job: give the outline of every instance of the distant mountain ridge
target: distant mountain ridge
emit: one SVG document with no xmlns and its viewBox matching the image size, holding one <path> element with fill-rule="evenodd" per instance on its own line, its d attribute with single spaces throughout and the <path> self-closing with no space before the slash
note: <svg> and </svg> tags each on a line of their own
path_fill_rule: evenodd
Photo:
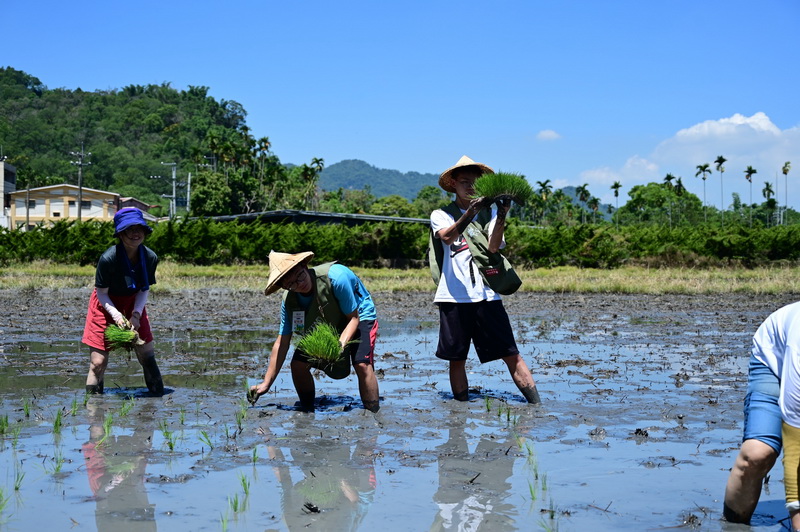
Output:
<svg viewBox="0 0 800 532">
<path fill-rule="evenodd" d="M 360 160 L 351 159 L 335 163 L 324 168 L 320 176 L 319 185 L 321 189 L 328 191 L 338 190 L 339 188 L 346 189 L 360 190 L 369 185 L 372 194 L 378 198 L 395 194 L 412 201 L 424 186 L 429 185 L 438 186 L 438 174 L 424 174 L 412 171 L 404 173 L 394 170 L 378 168 Z"/>
</svg>

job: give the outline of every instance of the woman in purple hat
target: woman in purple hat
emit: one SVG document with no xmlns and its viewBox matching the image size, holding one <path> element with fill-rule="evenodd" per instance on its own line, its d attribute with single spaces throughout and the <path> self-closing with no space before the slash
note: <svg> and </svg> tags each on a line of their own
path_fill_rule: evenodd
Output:
<svg viewBox="0 0 800 532">
<path fill-rule="evenodd" d="M 113 323 L 123 328 L 128 320 L 144 343 L 135 347 L 136 356 L 143 368 L 146 385 L 151 395 L 160 396 L 164 393 L 163 381 L 155 358 L 152 332 L 146 310 L 149 286 L 156 283 L 155 273 L 158 262 L 158 256 L 144 245 L 144 240 L 152 231 L 145 220 L 141 210 L 134 208 L 123 208 L 114 215 L 115 235 L 119 243 L 108 248 L 99 259 L 96 270 L 95 288 L 91 295 L 82 342 L 90 347 L 90 365 L 85 388 L 90 393 L 103 393 L 104 386 L 103 379 L 108 362 L 109 348 L 104 333 L 108 325 Z"/>
</svg>

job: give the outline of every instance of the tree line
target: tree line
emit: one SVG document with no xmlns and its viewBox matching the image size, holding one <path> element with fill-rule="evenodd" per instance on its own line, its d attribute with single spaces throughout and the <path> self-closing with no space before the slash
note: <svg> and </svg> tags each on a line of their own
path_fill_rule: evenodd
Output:
<svg viewBox="0 0 800 532">
<path fill-rule="evenodd" d="M 163 206 L 153 214 L 166 214 L 164 197 L 172 191 L 170 179 L 150 179 L 164 170 L 161 162 L 176 162 L 180 170 L 180 185 L 186 186 L 191 171 L 191 212 L 177 211 L 192 216 L 212 216 L 290 209 L 427 218 L 432 210 L 447 203 L 452 198 L 434 185 L 423 186 L 412 200 L 396 193 L 376 198 L 369 187 L 322 190 L 318 184 L 326 163 L 318 156 L 301 165 L 283 164 L 273 151 L 269 137 L 254 137 L 246 123 L 247 111 L 236 101 L 210 98 L 207 87 L 192 86 L 178 92 L 167 83 L 100 91 L 49 89 L 36 77 L 10 67 L 0 68 L 0 145 L 9 162 L 18 168 L 18 188 L 78 181 L 76 169 L 71 163 L 69 151 L 80 148 L 92 153 L 83 175 L 83 186 L 111 191 Z M 798 212 L 776 203 L 770 182 L 761 190 L 764 202 L 754 202 L 752 184 L 757 170 L 750 165 L 744 173 L 751 187 L 747 204 L 734 193 L 730 205 L 712 206 L 705 201 L 705 183 L 713 171 L 710 163 L 698 164 L 696 176 L 704 181 L 702 200 L 685 189 L 681 178 L 668 173 L 662 182 L 633 186 L 628 192 L 629 199 L 619 206 L 620 182 L 611 185 L 616 205 L 602 205 L 586 184 L 554 190 L 548 178 L 535 183 L 536 198 L 525 206 L 514 206 L 512 216 L 527 224 L 542 227 L 612 224 L 616 226 L 645 225 L 676 227 L 704 223 L 716 227 L 738 226 L 765 227 L 798 223 Z M 725 157 L 719 156 L 714 163 L 724 190 Z M 787 188 L 791 164 L 787 161 L 782 170 Z M 177 196 L 181 197 L 186 189 L 179 189 Z"/>
<path fill-rule="evenodd" d="M 800 258 L 800 224 L 768 227 L 728 226 L 723 228 L 704 224 L 682 226 L 590 224 L 542 226 L 534 227 L 512 218 L 506 230 L 507 246 L 503 252 L 519 267 L 577 266 L 587 268 L 613 268 L 626 265 L 689 267 L 713 267 L 726 266 L 749 267 L 795 262 Z M 290 252 L 313 251 L 318 261 L 339 260 L 351 266 L 425 267 L 429 230 L 425 223 L 394 222 L 371 222 L 350 227 L 343 224 L 267 223 L 257 219 L 249 223 L 215 221 L 208 218 L 178 218 L 156 224 L 147 244 L 163 258 L 182 263 L 204 265 L 267 264 L 269 249 L 278 249 Z M 113 224 L 109 222 L 61 220 L 52 227 L 38 226 L 28 231 L 0 231 L 0 265 L 7 266 L 15 263 L 44 260 L 67 264 L 93 264 L 106 248 L 114 243 Z"/>
</svg>

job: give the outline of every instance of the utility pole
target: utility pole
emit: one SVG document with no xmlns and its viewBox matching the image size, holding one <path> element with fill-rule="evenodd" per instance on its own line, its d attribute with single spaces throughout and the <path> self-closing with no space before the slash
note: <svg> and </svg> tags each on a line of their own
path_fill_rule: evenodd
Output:
<svg viewBox="0 0 800 532">
<path fill-rule="evenodd" d="M 214 173 L 216 173 L 217 169 L 217 163 L 216 159 L 217 159 L 215 155 L 211 155 L 213 156 L 203 156 L 204 159 L 211 161 L 211 167 Z"/>
<path fill-rule="evenodd" d="M 80 152 L 70 152 L 70 154 L 78 159 L 77 161 L 70 161 L 71 164 L 78 166 L 78 206 L 77 204 L 78 213 L 77 218 L 79 223 L 81 221 L 82 201 L 82 167 L 91 165 L 91 162 L 84 162 L 84 158 L 91 156 L 91 153 L 84 153 L 84 146 L 82 142 Z"/>
<path fill-rule="evenodd" d="M 187 217 L 190 210 L 190 201 L 191 179 L 191 172 L 189 172 L 188 175 L 187 191 L 186 196 L 186 205 Z"/>
<path fill-rule="evenodd" d="M 166 166 L 171 166 L 172 170 L 172 194 L 173 195 L 169 196 L 171 200 L 170 205 L 170 218 L 176 217 L 176 181 L 177 163 L 173 162 L 169 163 L 162 162 L 159 164 Z"/>
</svg>

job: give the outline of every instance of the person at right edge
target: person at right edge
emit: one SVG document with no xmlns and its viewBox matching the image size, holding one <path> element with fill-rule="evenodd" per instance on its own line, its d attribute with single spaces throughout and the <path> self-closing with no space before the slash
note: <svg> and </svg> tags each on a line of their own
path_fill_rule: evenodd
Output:
<svg viewBox="0 0 800 532">
<path fill-rule="evenodd" d="M 438 185 L 446 191 L 457 194 L 454 203 L 462 215 L 457 218 L 447 212 L 451 207 L 434 210 L 430 216 L 432 234 L 441 242 L 444 252 L 440 275 L 434 301 L 439 308 L 440 322 L 439 339 L 436 356 L 449 362 L 449 375 L 452 393 L 456 400 L 465 401 L 469 400 L 469 385 L 466 370 L 466 362 L 471 341 L 482 364 L 501 359 L 506 364 L 514 382 L 529 403 L 536 404 L 542 402 L 530 371 L 518 350 L 509 319 L 500 295 L 485 284 L 473 260 L 467 243 L 463 235 L 470 223 L 486 205 L 482 198 L 473 199 L 475 180 L 485 173 L 495 173 L 490 167 L 464 156 L 456 164 L 441 174 Z M 510 207 L 510 200 L 491 208 L 491 220 L 488 226 L 489 252 L 496 252 L 505 246 L 504 233 L 506 216 Z"/>
</svg>

